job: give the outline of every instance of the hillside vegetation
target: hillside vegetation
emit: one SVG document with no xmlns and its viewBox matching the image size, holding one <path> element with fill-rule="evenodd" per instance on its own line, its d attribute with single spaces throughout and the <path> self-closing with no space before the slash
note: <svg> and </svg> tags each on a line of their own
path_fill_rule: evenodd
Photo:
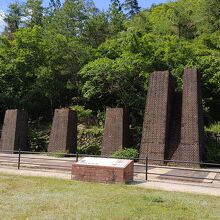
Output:
<svg viewBox="0 0 220 220">
<path fill-rule="evenodd" d="M 48 7 L 43 7 L 42 0 L 29 0 L 21 5 L 19 2 L 10 4 L 5 18 L 6 26 L 0 37 L 0 111 L 2 115 L 6 109 L 15 108 L 21 108 L 28 111 L 34 127 L 39 126 L 39 121 L 50 122 L 55 108 L 66 107 L 76 108 L 80 114 L 83 124 L 103 126 L 105 107 L 129 107 L 132 127 L 138 131 L 142 124 L 146 95 L 148 88 L 148 81 L 150 73 L 155 70 L 170 70 L 178 82 L 178 90 L 182 89 L 182 75 L 185 67 L 197 67 L 202 74 L 202 81 L 203 103 L 206 126 L 220 121 L 220 2 L 216 0 L 180 0 L 158 5 L 152 5 L 149 9 L 139 8 L 137 0 L 112 0 L 108 10 L 103 12 L 97 9 L 92 0 L 65 0 L 63 4 L 58 0 L 51 0 Z"/>
</svg>

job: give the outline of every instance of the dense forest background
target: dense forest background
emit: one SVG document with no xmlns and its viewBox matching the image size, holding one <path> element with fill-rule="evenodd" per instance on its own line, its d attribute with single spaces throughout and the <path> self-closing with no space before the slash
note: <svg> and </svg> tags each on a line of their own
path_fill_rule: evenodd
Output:
<svg viewBox="0 0 220 220">
<path fill-rule="evenodd" d="M 63 4 L 58 0 L 50 0 L 49 7 L 43 7 L 42 0 L 27 0 L 24 4 L 14 3 L 10 4 L 5 18 L 6 26 L 0 37 L 0 111 L 3 116 L 5 109 L 18 108 L 25 109 L 30 114 L 30 122 L 35 130 L 40 124 L 47 122 L 50 124 L 55 108 L 69 107 L 78 111 L 81 124 L 102 126 L 106 107 L 126 107 L 130 108 L 131 127 L 140 132 L 142 124 L 144 109 L 148 87 L 148 79 L 151 72 L 155 70 L 170 70 L 177 80 L 179 88 L 181 91 L 183 71 L 185 67 L 197 67 L 202 74 L 203 105 L 205 116 L 205 122 L 207 126 L 220 121 L 220 0 L 180 0 L 158 5 L 153 5 L 147 9 L 139 8 L 137 0 L 112 0 L 108 10 L 103 12 L 97 9 L 92 0 L 65 0 Z"/>
</svg>

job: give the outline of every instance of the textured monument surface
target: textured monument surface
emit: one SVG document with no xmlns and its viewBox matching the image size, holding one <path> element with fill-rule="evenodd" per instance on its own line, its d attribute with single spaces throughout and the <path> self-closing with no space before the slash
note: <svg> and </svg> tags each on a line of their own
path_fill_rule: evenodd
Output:
<svg viewBox="0 0 220 220">
<path fill-rule="evenodd" d="M 196 69 L 187 69 L 184 71 L 183 82 L 183 89 L 182 104 L 181 127 L 181 136 L 180 143 L 177 149 L 174 153 L 172 157 L 173 160 L 178 160 L 194 162 L 200 162 L 202 158 L 204 145 L 203 147 L 204 138 L 203 130 L 203 126 L 202 105 L 201 86 L 200 75 Z"/>
<path fill-rule="evenodd" d="M 140 157 L 143 158 L 147 157 L 154 159 L 159 159 L 163 160 L 164 158 L 167 139 L 168 130 L 170 113 L 170 104 L 172 97 L 172 80 L 170 75 L 168 71 L 162 71 L 152 73 L 150 78 L 145 111 L 143 127 L 141 144 L 140 151 Z"/>
<path fill-rule="evenodd" d="M 50 136 L 48 150 L 50 152 L 66 151 L 70 153 L 75 153 L 77 148 L 77 116 L 76 112 L 69 109 L 56 109 L 54 115 L 51 133 Z"/>
<path fill-rule="evenodd" d="M 104 133 L 102 149 L 102 155 L 108 156 L 112 154 L 114 152 L 123 149 L 123 147 L 127 147 L 129 142 L 129 116 L 127 110 L 126 110 L 122 108 L 107 108 L 106 113 L 105 120 Z"/>
<path fill-rule="evenodd" d="M 125 183 L 133 181 L 134 166 L 134 162 L 131 160 L 114 159 L 106 158 L 97 158 L 87 157 L 82 159 L 78 162 L 73 164 L 72 167 L 72 179 L 76 180 L 85 181 L 95 182 L 110 183 Z"/>
<path fill-rule="evenodd" d="M 14 110 L 8 110 L 6 111 L 3 125 L 2 130 L 0 145 L 0 150 L 7 151 L 19 150 L 19 148 L 24 151 L 24 150 L 28 150 L 28 116 L 26 112 L 22 110 L 18 110 L 16 109 Z"/>
<path fill-rule="evenodd" d="M 182 93 L 178 92 L 177 92 L 173 94 L 173 97 L 171 105 L 172 106 L 170 114 L 171 114 L 170 119 L 168 133 L 168 140 L 165 153 L 165 158 L 168 160 L 173 160 L 174 158 L 173 156 L 177 150 L 179 146 L 181 138 L 181 121 L 182 103 Z"/>
<path fill-rule="evenodd" d="M 140 157 L 145 158 L 147 155 L 150 159 L 171 160 L 175 160 L 195 162 L 201 161 L 203 154 L 203 127 L 202 104 L 201 87 L 200 76 L 196 69 L 187 69 L 184 71 L 183 82 L 183 93 L 173 91 L 175 82 L 168 72 L 154 72 L 151 76 L 149 84 L 143 128 L 140 152 Z M 155 161 L 153 163 L 161 163 Z"/>
</svg>

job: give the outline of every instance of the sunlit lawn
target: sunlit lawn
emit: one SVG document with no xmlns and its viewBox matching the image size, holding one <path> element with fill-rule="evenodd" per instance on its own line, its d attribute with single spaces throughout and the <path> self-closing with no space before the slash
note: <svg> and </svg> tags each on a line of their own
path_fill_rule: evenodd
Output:
<svg viewBox="0 0 220 220">
<path fill-rule="evenodd" d="M 127 185 L 107 185 L 95 183 L 86 183 L 67 180 L 61 180 L 50 178 L 15 176 L 0 174 L 0 220 L 11 219 L 86 219 L 151 219 L 188 219 L 220 219 L 220 198 L 216 197 L 179 193 L 149 190 Z"/>
</svg>

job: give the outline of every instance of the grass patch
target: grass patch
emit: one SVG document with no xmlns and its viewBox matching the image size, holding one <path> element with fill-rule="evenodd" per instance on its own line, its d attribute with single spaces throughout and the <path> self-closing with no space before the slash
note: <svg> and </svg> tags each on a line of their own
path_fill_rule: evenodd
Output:
<svg viewBox="0 0 220 220">
<path fill-rule="evenodd" d="M 0 219 L 78 219 L 151 219 L 185 219 L 189 220 L 196 219 L 219 219 L 220 213 L 220 201 L 219 197 L 215 197 L 199 195 L 180 193 L 167 192 L 150 190 L 127 185 L 107 185 L 95 183 L 87 183 L 74 181 L 49 178 L 16 176 L 0 174 Z"/>
<path fill-rule="evenodd" d="M 46 154 L 49 156 L 53 156 L 54 157 L 61 158 L 65 157 L 66 153 L 67 154 L 69 153 L 66 151 L 59 151 L 55 152 L 50 152 Z"/>
</svg>

